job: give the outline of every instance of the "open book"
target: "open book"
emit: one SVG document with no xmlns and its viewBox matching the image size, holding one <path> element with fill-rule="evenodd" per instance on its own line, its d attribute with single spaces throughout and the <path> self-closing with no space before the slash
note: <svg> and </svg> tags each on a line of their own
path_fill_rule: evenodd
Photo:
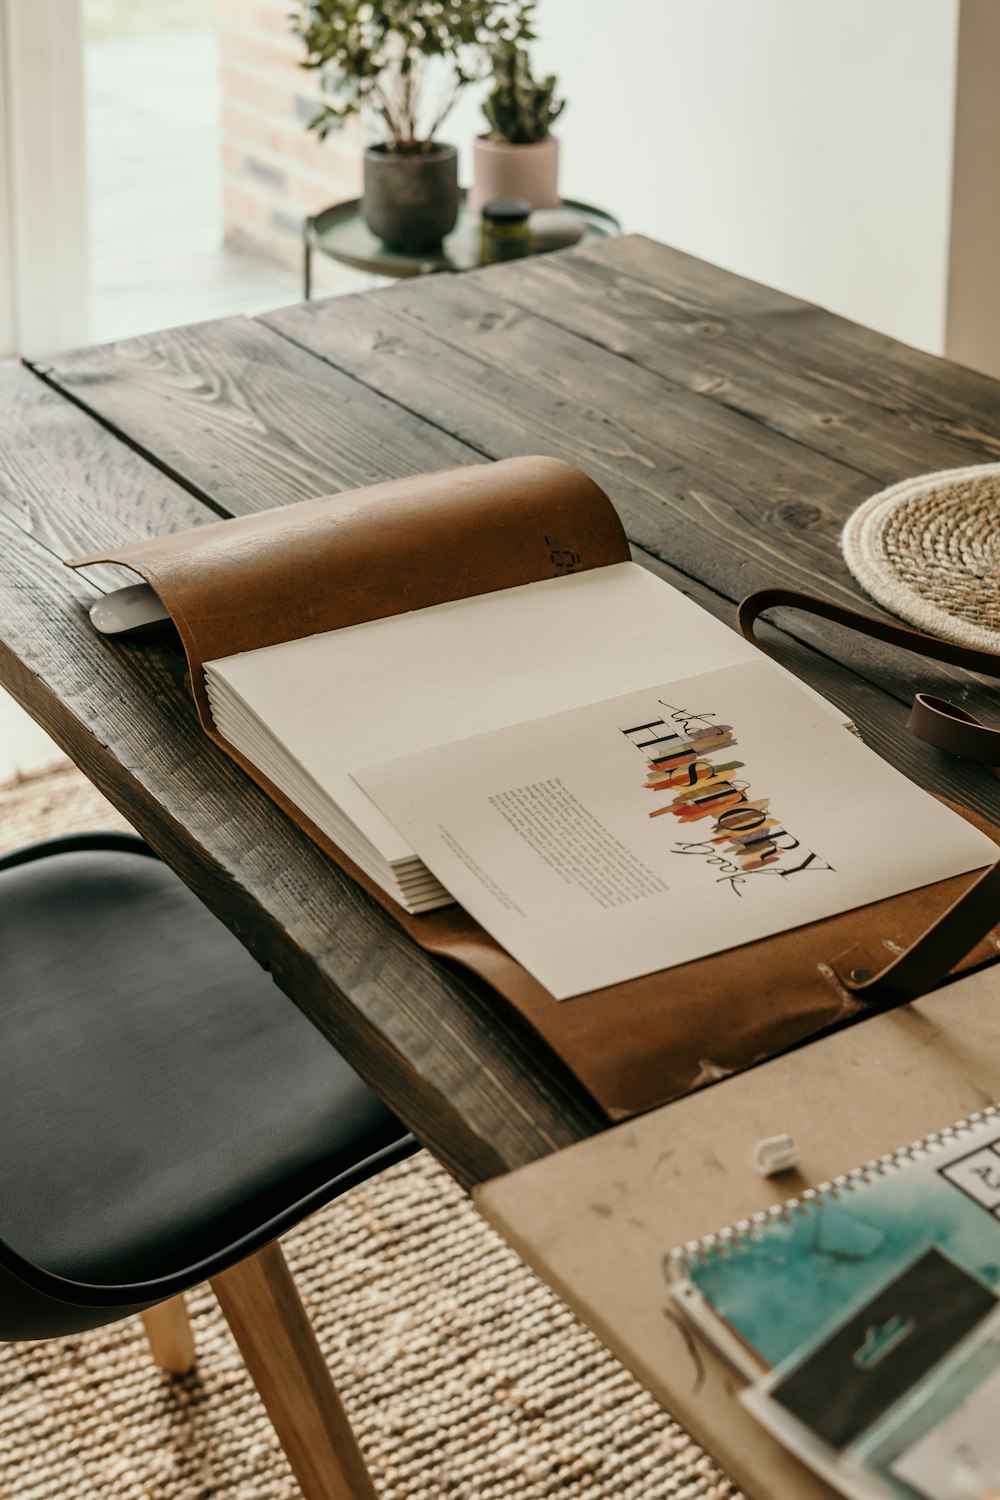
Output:
<svg viewBox="0 0 1000 1500">
<path fill-rule="evenodd" d="M 442 604 L 209 662 L 204 667 L 211 711 L 218 729 L 366 873 L 412 914 L 457 900 L 559 1000 L 690 961 L 990 863 L 991 841 L 900 775 L 847 733 L 833 710 L 676 590 L 631 562 Z"/>
<path fill-rule="evenodd" d="M 352 778 L 373 763 L 534 720 L 661 682 L 668 662 L 686 676 L 761 658 L 748 643 L 676 590 L 634 563 L 622 563 L 462 599 L 205 663 L 206 685 L 215 725 L 375 881 L 411 913 L 430 910 L 454 899 L 389 819 Z"/>
</svg>

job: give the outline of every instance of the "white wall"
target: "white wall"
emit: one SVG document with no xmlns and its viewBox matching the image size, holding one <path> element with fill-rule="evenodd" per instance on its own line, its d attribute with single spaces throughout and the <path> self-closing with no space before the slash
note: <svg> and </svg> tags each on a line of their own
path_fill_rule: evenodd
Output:
<svg viewBox="0 0 1000 1500">
<path fill-rule="evenodd" d="M 81 0 L 0 0 L 0 109 L 5 125 L 0 131 L 0 272 L 2 276 L 6 242 L 8 259 L 7 298 L 0 281 L 0 303 L 7 302 L 6 315 L 0 310 L 0 352 L 36 355 L 86 341 L 89 330 L 89 293 L 86 183 L 85 174 Z"/>
<path fill-rule="evenodd" d="M 9 157 L 9 129 L 8 125 L 9 91 L 5 86 L 6 70 L 6 20 L 4 7 L 0 3 L 0 359 L 9 357 L 15 350 L 12 218 L 11 210 L 12 198 Z"/>
<path fill-rule="evenodd" d="M 80 0 L 0 0 L 0 359 L 18 353 L 43 353 L 70 342 L 85 340 L 88 328 L 86 201 L 83 160 L 82 36 Z M 0 690 L 0 783 L 58 760 L 62 752 L 7 694 Z"/>
<path fill-rule="evenodd" d="M 1000 377 L 1000 198 L 1000 5 L 996 0 L 962 0 L 957 82 L 946 351 L 950 357 Z"/>
<path fill-rule="evenodd" d="M 707 259 L 936 351 L 944 345 L 958 0 L 544 0 L 540 0 L 536 60 L 558 74 L 569 104 L 556 130 L 563 142 L 563 192 L 607 206 L 633 231 L 642 231 Z M 482 127 L 463 115 L 447 132 L 453 139 Z"/>
</svg>

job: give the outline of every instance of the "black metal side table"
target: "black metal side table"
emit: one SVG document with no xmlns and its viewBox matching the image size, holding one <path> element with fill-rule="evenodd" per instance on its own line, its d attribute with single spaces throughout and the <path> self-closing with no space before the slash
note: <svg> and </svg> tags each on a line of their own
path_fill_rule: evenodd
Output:
<svg viewBox="0 0 1000 1500">
<path fill-rule="evenodd" d="M 313 257 L 316 252 L 339 263 L 369 274 L 396 279 L 441 272 L 461 272 L 481 266 L 481 218 L 467 207 L 464 194 L 457 225 L 438 250 L 419 255 L 409 255 L 386 246 L 371 233 L 364 220 L 360 198 L 338 203 L 303 221 L 304 272 L 303 298 L 311 297 Z M 580 202 L 565 199 L 561 208 L 534 212 L 530 218 L 531 244 L 527 254 L 535 255 L 621 234 L 621 223 L 608 212 Z"/>
</svg>

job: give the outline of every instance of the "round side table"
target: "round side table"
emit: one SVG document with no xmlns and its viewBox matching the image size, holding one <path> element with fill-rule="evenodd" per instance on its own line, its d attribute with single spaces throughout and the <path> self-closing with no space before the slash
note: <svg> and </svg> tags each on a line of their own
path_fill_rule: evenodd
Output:
<svg viewBox="0 0 1000 1500">
<path fill-rule="evenodd" d="M 304 299 L 311 297 L 313 255 L 318 253 L 347 266 L 374 275 L 397 279 L 442 272 L 460 272 L 480 267 L 481 218 L 467 207 L 464 192 L 457 225 L 438 250 L 414 256 L 389 248 L 371 233 L 364 221 L 360 198 L 338 203 L 303 221 Z M 566 199 L 560 209 L 535 211 L 530 218 L 531 245 L 526 254 L 535 255 L 621 234 L 620 222 L 604 210 Z"/>
</svg>

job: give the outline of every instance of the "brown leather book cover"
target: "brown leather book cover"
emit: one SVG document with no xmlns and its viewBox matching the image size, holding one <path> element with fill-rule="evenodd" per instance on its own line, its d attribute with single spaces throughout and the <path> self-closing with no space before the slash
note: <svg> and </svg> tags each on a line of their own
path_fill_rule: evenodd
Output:
<svg viewBox="0 0 1000 1500">
<path fill-rule="evenodd" d="M 251 763 L 220 736 L 211 720 L 204 680 L 205 661 L 430 605 L 629 560 L 628 541 L 609 497 L 580 470 L 554 459 L 531 456 L 419 476 L 200 527 L 70 562 L 118 562 L 149 582 L 173 618 L 187 655 L 198 712 L 206 733 L 424 947 L 474 970 L 525 1017 L 612 1118 L 629 1117 L 760 1060 L 863 1010 L 837 975 L 861 968 L 873 971 L 910 944 L 977 879 L 963 875 L 754 943 L 560 1003 L 457 905 L 411 917 L 377 886 Z M 996 957 L 998 944 L 991 935 L 967 955 L 962 969 Z"/>
</svg>

